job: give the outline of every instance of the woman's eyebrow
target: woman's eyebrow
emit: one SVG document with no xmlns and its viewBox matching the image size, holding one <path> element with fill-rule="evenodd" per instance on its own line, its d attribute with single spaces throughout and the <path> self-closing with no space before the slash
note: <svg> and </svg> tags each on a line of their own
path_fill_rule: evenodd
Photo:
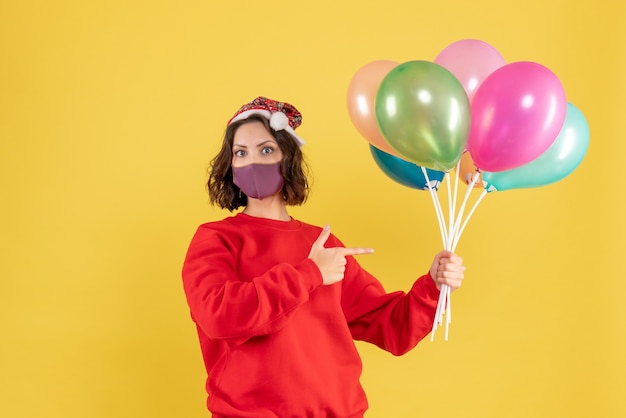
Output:
<svg viewBox="0 0 626 418">
<path fill-rule="evenodd" d="M 255 145 L 253 145 L 260 148 L 266 146 L 267 144 L 274 145 L 275 143 L 276 142 L 269 140 L 267 140 Z M 233 143 L 233 148 L 237 147 L 240 148 L 248 148 L 247 145 L 243 144 Z"/>
</svg>

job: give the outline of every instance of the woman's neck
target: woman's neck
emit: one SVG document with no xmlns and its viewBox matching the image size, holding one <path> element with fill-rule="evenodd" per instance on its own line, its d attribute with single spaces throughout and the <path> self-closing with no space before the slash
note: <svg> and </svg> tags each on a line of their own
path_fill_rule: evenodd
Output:
<svg viewBox="0 0 626 418">
<path fill-rule="evenodd" d="M 290 215 L 288 214 L 286 206 L 282 197 L 282 192 L 261 200 L 250 198 L 248 198 L 248 203 L 246 207 L 242 212 L 248 215 L 254 217 L 285 221 L 290 221 L 291 219 Z"/>
</svg>

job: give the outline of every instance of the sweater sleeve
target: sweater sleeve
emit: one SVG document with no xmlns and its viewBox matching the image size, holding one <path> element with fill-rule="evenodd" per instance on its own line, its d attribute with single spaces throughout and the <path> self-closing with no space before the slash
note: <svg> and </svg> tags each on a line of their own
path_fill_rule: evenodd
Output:
<svg viewBox="0 0 626 418">
<path fill-rule="evenodd" d="M 184 289 L 192 318 L 209 338 L 229 340 L 233 343 L 241 342 L 252 337 L 271 333 L 281 328 L 298 307 L 308 301 L 310 292 L 322 284 L 322 277 L 316 265 L 308 258 L 295 265 L 284 263 L 277 264 L 263 274 L 248 281 L 239 280 L 236 273 L 236 256 L 233 251 L 233 243 L 228 241 L 223 234 L 207 229 L 200 228 L 193 237 L 184 262 L 182 273 Z"/>
<path fill-rule="evenodd" d="M 342 305 L 352 334 L 354 339 L 370 342 L 395 355 L 400 355 L 404 354 L 413 348 L 431 331 L 439 295 L 439 291 L 429 274 L 422 276 L 417 279 L 408 293 L 400 291 L 390 293 L 386 293 L 381 283 L 369 273 L 360 267 L 354 258 L 350 258 L 347 267 L 343 284 Z"/>
</svg>

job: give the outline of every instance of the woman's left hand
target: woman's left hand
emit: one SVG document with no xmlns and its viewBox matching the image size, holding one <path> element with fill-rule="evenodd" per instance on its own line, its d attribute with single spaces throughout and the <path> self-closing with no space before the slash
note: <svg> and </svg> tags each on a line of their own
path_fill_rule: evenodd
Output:
<svg viewBox="0 0 626 418">
<path fill-rule="evenodd" d="M 448 250 L 443 250 L 435 256 L 429 272 L 431 277 L 439 290 L 443 284 L 448 285 L 453 290 L 459 288 L 464 278 L 464 272 L 466 268 L 461 257 Z"/>
</svg>

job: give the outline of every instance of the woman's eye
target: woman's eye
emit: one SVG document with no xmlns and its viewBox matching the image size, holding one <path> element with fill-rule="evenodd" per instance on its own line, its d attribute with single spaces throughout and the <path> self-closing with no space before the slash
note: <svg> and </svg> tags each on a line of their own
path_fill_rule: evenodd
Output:
<svg viewBox="0 0 626 418">
<path fill-rule="evenodd" d="M 246 154 L 244 150 L 238 150 L 234 152 L 234 155 L 238 157 L 244 157 Z"/>
<path fill-rule="evenodd" d="M 270 154 L 274 151 L 273 148 L 269 147 L 264 147 L 262 151 L 263 154 Z"/>
</svg>

